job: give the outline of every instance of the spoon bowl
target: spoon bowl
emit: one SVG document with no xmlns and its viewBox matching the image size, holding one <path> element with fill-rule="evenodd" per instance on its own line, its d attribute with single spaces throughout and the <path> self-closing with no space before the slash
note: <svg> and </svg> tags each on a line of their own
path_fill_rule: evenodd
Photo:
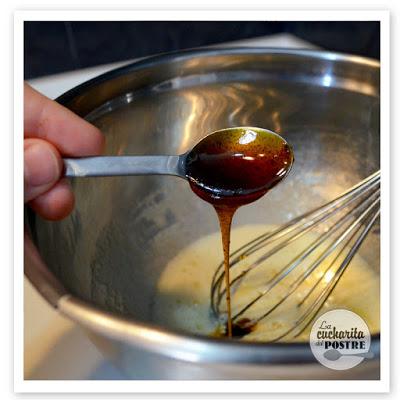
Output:
<svg viewBox="0 0 400 400">
<path fill-rule="evenodd" d="M 269 130 L 252 127 L 238 127 L 225 129 L 214 132 L 202 139 L 186 156 L 185 164 L 186 176 L 193 191 L 203 199 L 213 204 L 234 202 L 238 205 L 243 205 L 257 200 L 286 176 L 290 170 L 294 161 L 293 152 L 288 143 L 279 135 Z"/>
</svg>

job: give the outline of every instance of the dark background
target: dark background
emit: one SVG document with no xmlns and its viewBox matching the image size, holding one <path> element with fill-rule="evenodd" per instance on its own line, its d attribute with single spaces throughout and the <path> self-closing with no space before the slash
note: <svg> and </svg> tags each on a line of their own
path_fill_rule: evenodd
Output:
<svg viewBox="0 0 400 400">
<path fill-rule="evenodd" d="M 322 22 L 282 22 L 232 21 L 214 22 L 199 21 L 191 22 L 174 21 L 108 22 L 42 22 L 36 21 L 24 23 L 24 63 L 25 79 L 102 64 L 171 51 L 279 33 L 290 33 L 328 50 L 355 54 L 380 59 L 380 31 L 379 22 L 347 22 L 326 21 Z"/>
</svg>

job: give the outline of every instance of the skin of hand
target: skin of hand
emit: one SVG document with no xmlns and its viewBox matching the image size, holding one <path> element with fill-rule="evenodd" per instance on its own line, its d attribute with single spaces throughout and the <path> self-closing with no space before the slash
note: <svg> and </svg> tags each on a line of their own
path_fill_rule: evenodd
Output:
<svg viewBox="0 0 400 400">
<path fill-rule="evenodd" d="M 36 212 L 45 219 L 54 220 L 59 220 L 69 215 L 74 206 L 74 197 L 70 186 L 67 180 L 62 178 L 63 170 L 62 157 L 76 157 L 98 155 L 102 153 L 104 146 L 104 135 L 95 127 L 66 108 L 44 96 L 25 83 L 24 88 L 24 201 Z"/>
</svg>

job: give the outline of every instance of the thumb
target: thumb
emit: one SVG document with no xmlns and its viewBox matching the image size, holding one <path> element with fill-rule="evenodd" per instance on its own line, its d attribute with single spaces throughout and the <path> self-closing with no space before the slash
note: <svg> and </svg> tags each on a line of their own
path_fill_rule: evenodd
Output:
<svg viewBox="0 0 400 400">
<path fill-rule="evenodd" d="M 61 157 L 56 148 L 48 142 L 40 139 L 24 139 L 24 201 L 27 202 L 48 191 L 60 178 L 62 171 L 62 162 Z"/>
</svg>

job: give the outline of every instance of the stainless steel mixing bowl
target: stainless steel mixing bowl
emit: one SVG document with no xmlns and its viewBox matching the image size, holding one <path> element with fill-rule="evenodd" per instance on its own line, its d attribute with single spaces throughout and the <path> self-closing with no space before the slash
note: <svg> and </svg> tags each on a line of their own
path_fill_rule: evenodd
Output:
<svg viewBox="0 0 400 400">
<path fill-rule="evenodd" d="M 263 199 L 239 210 L 234 223 L 281 223 L 333 197 L 379 168 L 379 63 L 365 58 L 324 52 L 254 48 L 188 51 L 152 57 L 103 75 L 75 88 L 59 98 L 60 102 L 98 126 L 106 136 L 106 154 L 180 154 L 191 148 L 201 137 L 217 129 L 242 125 L 263 127 L 280 133 L 293 145 L 296 161 L 290 177 Z M 72 182 L 77 204 L 73 214 L 62 222 L 47 222 L 32 214 L 26 217 L 34 244 L 27 239 L 25 273 L 47 300 L 62 313 L 85 327 L 96 345 L 130 377 L 150 378 L 139 374 L 144 364 L 151 367 L 153 378 L 200 379 L 373 379 L 379 377 L 379 336 L 374 336 L 371 349 L 376 355 L 375 360 L 366 360 L 352 370 L 340 372 L 327 369 L 315 361 L 308 344 L 257 344 L 215 339 L 167 330 L 152 320 L 152 307 L 158 278 L 167 262 L 185 246 L 206 234 L 219 229 L 214 210 L 195 196 L 185 181 L 176 178 L 155 176 L 85 179 Z M 376 228 L 361 249 L 362 256 L 375 268 L 379 269 L 379 228 Z"/>
</svg>

